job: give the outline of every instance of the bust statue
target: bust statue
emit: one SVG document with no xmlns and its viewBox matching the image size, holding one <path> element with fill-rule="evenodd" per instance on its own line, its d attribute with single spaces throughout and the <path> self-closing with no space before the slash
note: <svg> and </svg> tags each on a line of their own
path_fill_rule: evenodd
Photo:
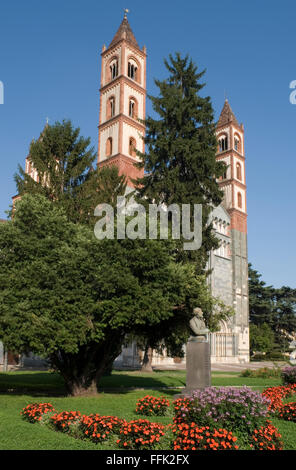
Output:
<svg viewBox="0 0 296 470">
<path fill-rule="evenodd" d="M 203 318 L 203 314 L 201 309 L 199 308 L 194 308 L 193 312 L 194 314 L 193 318 L 191 319 L 189 323 L 191 330 L 194 334 L 194 335 L 189 338 L 190 341 L 199 340 L 205 340 L 206 336 L 209 332 L 209 329 L 207 329 Z"/>
</svg>

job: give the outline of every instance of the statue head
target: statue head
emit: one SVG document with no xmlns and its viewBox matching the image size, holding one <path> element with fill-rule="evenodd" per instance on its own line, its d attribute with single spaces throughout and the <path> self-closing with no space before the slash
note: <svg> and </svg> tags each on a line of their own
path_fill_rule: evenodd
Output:
<svg viewBox="0 0 296 470">
<path fill-rule="evenodd" d="M 201 308 L 197 307 L 193 309 L 193 311 L 194 315 L 200 318 L 203 318 L 203 313 Z"/>
</svg>

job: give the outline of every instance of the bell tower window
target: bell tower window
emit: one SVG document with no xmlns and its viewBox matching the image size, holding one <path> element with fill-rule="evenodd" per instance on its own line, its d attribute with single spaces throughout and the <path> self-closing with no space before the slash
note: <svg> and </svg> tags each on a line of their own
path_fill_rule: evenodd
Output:
<svg viewBox="0 0 296 470">
<path fill-rule="evenodd" d="M 129 116 L 133 118 L 134 118 L 135 110 L 135 102 L 131 99 L 129 102 Z"/>
<path fill-rule="evenodd" d="M 241 208 L 242 208 L 242 197 L 241 193 L 238 193 L 237 195 L 237 199 L 238 207 Z"/>
<path fill-rule="evenodd" d="M 241 165 L 242 164 L 238 163 L 236 165 L 236 175 L 238 180 L 242 180 L 242 176 Z"/>
<path fill-rule="evenodd" d="M 106 146 L 106 155 L 107 157 L 112 155 L 113 149 L 113 142 L 112 137 L 110 137 L 107 139 Z"/>
<path fill-rule="evenodd" d="M 129 61 L 128 64 L 128 77 L 132 79 L 133 80 L 137 81 L 138 69 L 137 65 L 131 61 Z"/>
<path fill-rule="evenodd" d="M 115 99 L 113 96 L 109 98 L 107 105 L 107 118 L 109 119 L 115 116 Z"/>
<path fill-rule="evenodd" d="M 241 146 L 240 139 L 236 134 L 234 137 L 234 150 L 238 151 L 236 152 L 241 152 Z"/>
<path fill-rule="evenodd" d="M 236 151 L 241 152 L 240 140 L 236 135 L 234 138 L 234 147 Z"/>
<path fill-rule="evenodd" d="M 129 140 L 129 152 L 130 156 L 135 157 L 136 157 L 136 142 L 134 138 L 132 136 Z"/>
<path fill-rule="evenodd" d="M 226 136 L 224 136 L 220 138 L 218 142 L 219 146 L 219 152 L 222 152 L 228 149 L 228 137 Z"/>
<path fill-rule="evenodd" d="M 129 117 L 130 117 L 134 119 L 138 118 L 137 117 L 138 111 L 138 106 L 137 102 L 135 98 L 130 98 L 129 101 Z"/>
<path fill-rule="evenodd" d="M 115 79 L 118 75 L 118 59 L 117 61 L 116 59 L 112 61 L 110 65 L 110 74 L 111 80 Z"/>
</svg>

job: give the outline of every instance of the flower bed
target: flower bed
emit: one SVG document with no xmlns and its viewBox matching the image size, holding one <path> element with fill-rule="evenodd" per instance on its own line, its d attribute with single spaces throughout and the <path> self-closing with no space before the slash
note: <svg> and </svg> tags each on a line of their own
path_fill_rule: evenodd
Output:
<svg viewBox="0 0 296 470">
<path fill-rule="evenodd" d="M 254 430 L 252 437 L 252 442 L 250 443 L 250 447 L 255 450 L 283 450 L 283 443 L 281 440 L 281 435 L 276 428 L 272 425 L 270 421 L 267 421 L 265 426 L 262 426 L 258 429 Z"/>
<path fill-rule="evenodd" d="M 96 443 L 106 440 L 113 434 L 118 434 L 126 421 L 114 416 L 101 416 L 98 414 L 92 414 L 87 416 L 83 415 L 80 422 L 80 428 L 84 436 L 89 439 Z"/>
<path fill-rule="evenodd" d="M 287 421 L 296 422 L 296 402 L 292 402 L 290 403 L 284 404 L 278 411 L 278 417 Z"/>
<path fill-rule="evenodd" d="M 177 424 L 171 429 L 175 435 L 174 444 L 174 450 L 236 450 L 240 447 L 236 444 L 237 438 L 232 433 L 224 429 L 210 429 L 209 426 L 201 427 L 194 423 L 188 424 L 184 423 L 180 424 Z"/>
<path fill-rule="evenodd" d="M 224 387 L 218 388 L 210 387 L 203 390 L 196 390 L 190 397 L 183 399 L 179 399 L 175 401 L 175 415 L 174 422 L 177 424 L 182 422 L 189 424 L 193 422 L 201 426 L 208 426 L 213 429 L 219 426 L 231 431 L 245 433 L 249 433 L 266 422 L 268 411 L 269 400 L 258 392 L 252 390 L 247 387 L 236 388 L 234 387 Z"/>
<path fill-rule="evenodd" d="M 53 412 L 55 411 L 53 407 L 54 406 L 49 403 L 35 403 L 27 405 L 22 411 L 21 414 L 25 420 L 29 421 L 29 422 L 33 423 L 37 421 L 40 421 L 42 416 L 47 413 Z"/>
<path fill-rule="evenodd" d="M 53 426 L 57 431 L 68 432 L 70 431 L 71 427 L 72 426 L 80 422 L 81 418 L 81 415 L 79 411 L 71 411 L 69 412 L 65 411 L 63 412 L 54 414 L 51 418 Z"/>
<path fill-rule="evenodd" d="M 175 400 L 173 424 L 166 426 L 162 424 L 143 419 L 139 419 L 128 422 L 115 416 L 102 416 L 98 414 L 83 415 L 78 411 L 68 411 L 56 412 L 50 403 L 34 403 L 27 406 L 21 412 L 23 418 L 32 423 L 38 422 L 58 431 L 64 432 L 78 439 L 88 439 L 97 444 L 104 442 L 113 437 L 110 444 L 122 449 L 160 449 L 191 450 L 234 450 L 238 449 L 269 450 L 281 450 L 283 446 L 280 435 L 277 430 L 268 419 L 271 413 L 282 419 L 296 422 L 296 403 L 283 403 L 284 399 L 296 393 L 296 384 L 292 385 L 268 388 L 261 394 L 246 387 L 237 388 L 233 387 L 210 388 L 195 391 L 191 396 Z M 137 402 L 137 412 L 153 414 L 163 414 L 169 408 L 169 401 L 162 397 L 158 398 L 147 396 Z"/>
<path fill-rule="evenodd" d="M 286 398 L 290 397 L 295 394 L 296 394 L 296 384 L 292 384 L 294 385 L 280 386 L 276 387 L 272 387 L 265 389 L 262 393 L 262 395 L 270 401 L 269 408 L 270 411 L 276 411 L 280 409 L 283 405 L 283 400 Z"/>
<path fill-rule="evenodd" d="M 159 442 L 161 438 L 165 435 L 165 426 L 161 424 L 139 419 L 124 423 L 120 430 L 119 436 L 120 438 L 116 441 L 119 447 L 127 449 L 152 449 L 156 447 Z"/>
<path fill-rule="evenodd" d="M 149 416 L 164 416 L 167 412 L 170 406 L 170 401 L 163 397 L 155 397 L 147 395 L 143 398 L 138 400 L 136 407 L 136 413 L 139 414 Z"/>
</svg>

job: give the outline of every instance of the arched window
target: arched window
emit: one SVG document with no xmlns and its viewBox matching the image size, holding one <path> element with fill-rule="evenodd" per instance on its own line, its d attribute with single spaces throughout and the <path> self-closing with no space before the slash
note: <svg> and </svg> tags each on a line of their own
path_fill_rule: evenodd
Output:
<svg viewBox="0 0 296 470">
<path fill-rule="evenodd" d="M 134 98 L 130 98 L 129 101 L 129 117 L 136 119 L 137 118 L 138 110 L 137 102 Z"/>
<path fill-rule="evenodd" d="M 138 77 L 137 76 L 138 68 L 134 61 L 129 61 L 128 64 L 128 77 L 136 81 Z"/>
<path fill-rule="evenodd" d="M 107 104 L 107 119 L 114 117 L 115 113 L 115 97 L 113 96 L 109 98 Z"/>
<path fill-rule="evenodd" d="M 222 136 L 224 137 L 219 138 L 218 143 L 219 144 L 218 147 L 218 151 L 221 152 L 222 152 L 228 149 L 228 137 L 226 136 Z"/>
<path fill-rule="evenodd" d="M 237 195 L 237 199 L 238 207 L 241 208 L 242 208 L 242 197 L 241 193 L 238 193 Z"/>
<path fill-rule="evenodd" d="M 234 147 L 236 151 L 241 152 L 240 138 L 236 135 L 235 134 L 234 141 Z"/>
<path fill-rule="evenodd" d="M 242 176 L 241 165 L 242 164 L 238 163 L 236 165 L 236 176 L 238 180 L 242 180 Z"/>
<path fill-rule="evenodd" d="M 135 157 L 136 157 L 136 140 L 132 137 L 130 137 L 129 142 L 129 155 Z"/>
<path fill-rule="evenodd" d="M 110 64 L 109 68 L 110 72 L 110 80 L 111 80 L 115 79 L 118 75 L 118 61 L 117 59 L 113 59 Z"/>
<path fill-rule="evenodd" d="M 107 139 L 106 146 L 106 156 L 111 156 L 113 152 L 113 144 L 112 137 L 110 137 Z"/>
</svg>

